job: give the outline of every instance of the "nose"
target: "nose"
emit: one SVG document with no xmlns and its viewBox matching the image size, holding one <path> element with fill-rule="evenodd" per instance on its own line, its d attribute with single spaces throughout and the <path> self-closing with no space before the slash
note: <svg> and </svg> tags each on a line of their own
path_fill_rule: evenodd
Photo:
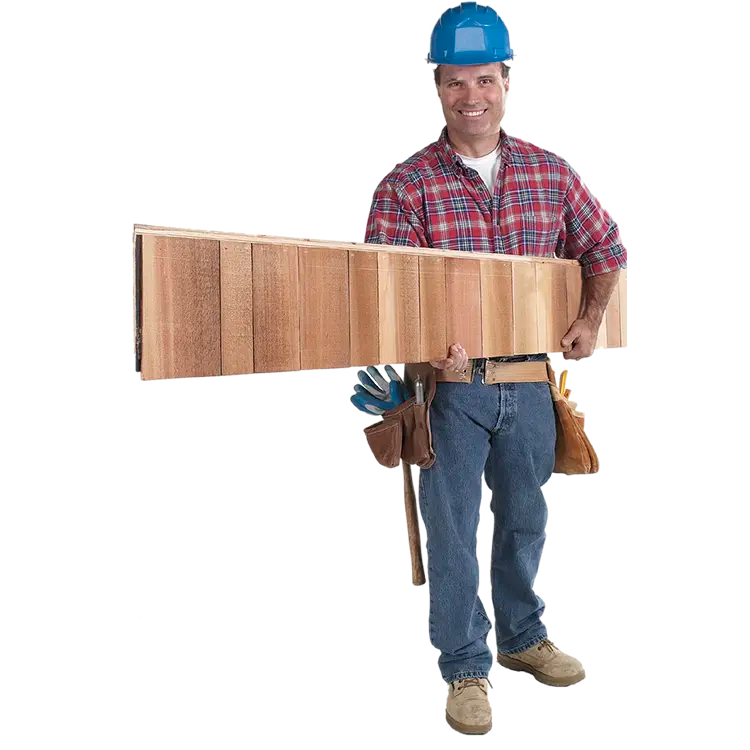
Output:
<svg viewBox="0 0 750 750">
<path fill-rule="evenodd" d="M 463 103 L 467 105 L 471 105 L 478 104 L 481 100 L 478 89 L 471 84 L 467 90 L 463 99 Z"/>
</svg>

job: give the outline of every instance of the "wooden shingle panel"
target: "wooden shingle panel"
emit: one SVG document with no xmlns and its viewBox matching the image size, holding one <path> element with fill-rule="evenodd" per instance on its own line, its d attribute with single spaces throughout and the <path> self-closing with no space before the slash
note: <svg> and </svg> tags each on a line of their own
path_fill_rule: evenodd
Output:
<svg viewBox="0 0 750 750">
<path fill-rule="evenodd" d="M 446 333 L 446 278 L 445 269 L 446 259 L 438 256 L 434 257 L 419 256 L 420 300 L 420 354 L 419 361 L 426 362 L 445 358 L 450 344 L 447 340 Z"/>
<path fill-rule="evenodd" d="M 381 364 L 394 363 L 417 362 L 420 356 L 419 280 L 419 271 L 418 256 L 409 254 L 378 253 L 379 324 L 380 358 Z"/>
<path fill-rule="evenodd" d="M 620 270 L 620 276 L 618 280 L 619 299 L 620 307 L 620 346 L 624 347 L 627 346 L 627 268 Z"/>
<path fill-rule="evenodd" d="M 376 365 L 380 363 L 379 354 L 378 272 L 378 254 L 374 252 L 365 252 L 347 251 L 349 259 L 350 333 L 350 366 Z"/>
<path fill-rule="evenodd" d="M 462 345 L 469 358 L 482 357 L 482 317 L 480 267 L 475 259 L 446 258 L 445 263 L 446 293 L 446 342 L 448 346 L 457 343 Z"/>
<path fill-rule="evenodd" d="M 300 291 L 300 369 L 318 369 L 348 367 L 350 362 L 349 329 L 349 290 L 348 251 L 338 248 L 322 248 L 298 247 Z"/>
<path fill-rule="evenodd" d="M 167 378 L 212 376 L 221 374 L 219 240 L 144 235 L 142 241 L 142 376 L 143 380 Z"/>
<path fill-rule="evenodd" d="M 245 374 L 254 372 L 253 359 L 253 305 L 252 282 L 252 243 L 221 241 L 220 246 L 221 314 L 221 374 L 226 375 Z"/>
<path fill-rule="evenodd" d="M 570 327 L 568 321 L 567 283 L 565 266 L 541 262 L 536 265 L 538 327 L 539 345 L 541 352 L 552 352 L 561 350 L 561 340 Z"/>
<path fill-rule="evenodd" d="M 253 243 L 253 332 L 254 372 L 274 372 L 300 370 L 298 253 L 296 245 L 273 245 Z"/>
<path fill-rule="evenodd" d="M 614 287 L 606 308 L 604 316 L 606 318 L 607 334 L 607 347 L 620 347 L 621 326 L 620 319 L 620 309 L 619 280 L 618 284 Z"/>
<path fill-rule="evenodd" d="M 480 264 L 482 319 L 482 349 L 484 357 L 508 355 L 514 353 L 513 287 L 512 282 L 512 266 L 508 263 L 498 263 L 481 259 Z"/>
<path fill-rule="evenodd" d="M 183 377 L 418 362 L 446 357 L 450 343 L 461 342 L 471 357 L 562 351 L 559 341 L 579 314 L 583 284 L 580 264 L 576 261 L 361 244 L 302 240 L 285 242 L 280 238 L 136 227 L 134 238 L 135 287 L 134 328 L 136 359 L 143 379 Z M 627 272 L 622 270 L 597 337 L 597 347 L 625 346 L 627 339 Z"/>
<path fill-rule="evenodd" d="M 519 354 L 538 353 L 540 349 L 538 334 L 538 310 L 536 286 L 536 274 L 534 264 L 513 264 L 512 270 L 513 315 L 514 323 L 514 353 Z"/>
</svg>

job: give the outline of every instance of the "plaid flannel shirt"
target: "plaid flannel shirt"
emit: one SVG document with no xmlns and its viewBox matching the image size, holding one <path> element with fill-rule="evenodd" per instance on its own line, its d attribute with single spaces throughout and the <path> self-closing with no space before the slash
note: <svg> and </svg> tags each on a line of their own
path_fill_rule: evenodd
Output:
<svg viewBox="0 0 750 750">
<path fill-rule="evenodd" d="M 444 127 L 439 139 L 398 165 L 381 181 L 375 192 L 369 216 L 365 242 L 441 249 L 577 259 L 581 262 L 584 278 L 626 267 L 626 251 L 621 243 L 617 226 L 566 161 L 550 152 L 501 132 L 501 163 L 492 195 L 476 170 L 466 166 L 451 147 Z"/>
</svg>

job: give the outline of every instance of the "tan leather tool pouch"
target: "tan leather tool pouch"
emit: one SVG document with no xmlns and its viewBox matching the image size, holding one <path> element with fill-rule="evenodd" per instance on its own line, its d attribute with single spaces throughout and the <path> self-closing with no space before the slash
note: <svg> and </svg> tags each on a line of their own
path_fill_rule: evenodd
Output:
<svg viewBox="0 0 750 750">
<path fill-rule="evenodd" d="M 555 451 L 555 461 L 554 472 L 568 474 L 585 474 L 596 473 L 599 468 L 599 462 L 595 451 L 584 431 L 584 414 L 576 410 L 576 404 L 568 400 L 559 390 L 554 372 L 551 367 L 550 360 L 547 359 L 548 380 L 554 407 L 557 433 Z"/>
</svg>

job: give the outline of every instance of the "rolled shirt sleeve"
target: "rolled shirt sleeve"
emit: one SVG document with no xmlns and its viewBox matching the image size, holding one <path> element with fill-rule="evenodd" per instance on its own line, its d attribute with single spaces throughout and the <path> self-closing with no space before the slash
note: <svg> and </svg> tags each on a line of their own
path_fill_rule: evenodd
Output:
<svg viewBox="0 0 750 750">
<path fill-rule="evenodd" d="M 428 247 L 423 225 L 404 191 L 387 179 L 379 184 L 374 194 L 368 220 L 365 239 L 366 243 L 420 247 Z"/>
<path fill-rule="evenodd" d="M 563 206 L 566 236 L 562 257 L 580 260 L 584 278 L 614 271 L 627 266 L 627 253 L 620 239 L 618 226 L 585 185 L 578 174 L 569 166 L 569 178 Z"/>
</svg>

